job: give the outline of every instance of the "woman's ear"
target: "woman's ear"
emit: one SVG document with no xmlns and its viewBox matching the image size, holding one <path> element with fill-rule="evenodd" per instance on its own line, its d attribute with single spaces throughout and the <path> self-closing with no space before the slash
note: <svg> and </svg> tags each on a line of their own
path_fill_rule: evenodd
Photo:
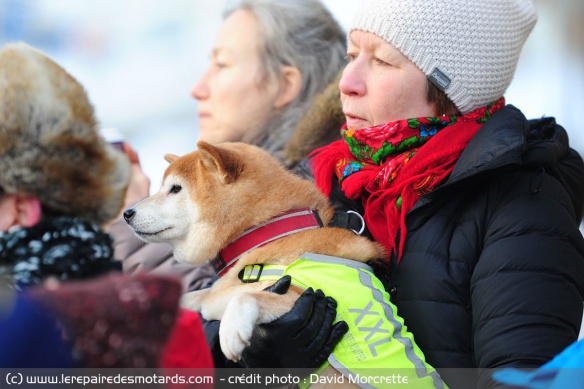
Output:
<svg viewBox="0 0 584 389">
<path fill-rule="evenodd" d="M 41 218 L 42 214 L 42 209 L 40 201 L 37 197 L 16 195 L 16 199 L 15 203 L 16 207 L 16 219 L 17 225 L 24 227 L 29 227 L 33 226 L 39 222 Z"/>
<path fill-rule="evenodd" d="M 0 231 L 7 231 L 12 227 L 17 226 L 26 227 L 30 227 L 36 224 L 40 219 L 42 214 L 40 201 L 35 197 L 19 195 L 8 195 L 0 198 Z"/>
<path fill-rule="evenodd" d="M 282 66 L 282 75 L 280 81 L 280 88 L 278 97 L 274 103 L 274 108 L 282 108 L 286 106 L 296 99 L 300 92 L 302 84 L 302 74 L 298 68 L 291 66 Z"/>
</svg>

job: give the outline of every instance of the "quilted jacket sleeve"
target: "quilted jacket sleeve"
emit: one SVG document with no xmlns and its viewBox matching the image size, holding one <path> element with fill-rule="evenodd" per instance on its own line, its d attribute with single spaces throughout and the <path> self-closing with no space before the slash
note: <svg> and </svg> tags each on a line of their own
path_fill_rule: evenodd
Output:
<svg viewBox="0 0 584 389">
<path fill-rule="evenodd" d="M 489 204 L 498 204 L 487 211 L 482 254 L 476 264 L 471 281 L 471 295 L 473 318 L 475 354 L 479 368 L 518 367 L 537 367 L 548 361 L 577 339 L 582 318 L 584 287 L 584 241 L 578 228 L 576 212 L 569 197 L 561 183 L 542 169 L 531 171 L 517 169 L 499 180 L 500 185 L 495 185 L 489 189 Z M 480 377 L 479 388 L 495 386 L 488 371 L 483 371 Z"/>
<path fill-rule="evenodd" d="M 215 274 L 213 269 L 210 264 L 195 266 L 179 262 L 173 257 L 171 245 L 165 244 L 146 243 L 137 238 L 122 218 L 118 218 L 109 226 L 107 230 L 114 240 L 115 257 L 123 262 L 123 271 L 126 273 L 132 273 L 144 271 L 162 275 L 170 275 L 181 279 L 184 291 L 191 291 L 200 289 L 207 285 Z"/>
</svg>

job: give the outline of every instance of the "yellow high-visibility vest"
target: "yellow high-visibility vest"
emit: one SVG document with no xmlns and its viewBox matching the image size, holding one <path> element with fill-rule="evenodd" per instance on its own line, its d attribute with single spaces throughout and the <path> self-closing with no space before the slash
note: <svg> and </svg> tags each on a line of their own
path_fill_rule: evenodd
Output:
<svg viewBox="0 0 584 389">
<path fill-rule="evenodd" d="M 371 267 L 357 261 L 311 253 L 305 253 L 297 260 L 288 266 L 278 265 L 249 265 L 240 273 L 241 282 L 275 281 L 285 275 L 291 275 L 292 284 L 304 289 L 308 288 L 319 289 L 337 301 L 337 314 L 335 322 L 344 320 L 350 328 L 328 359 L 328 363 L 321 367 L 319 371 L 325 368 L 330 364 L 343 374 L 344 382 L 351 382 L 363 387 L 383 388 L 401 386 L 405 388 L 446 388 L 435 369 L 425 362 L 424 355 L 414 341 L 413 335 L 407 331 L 402 318 L 397 315 L 397 308 L 390 301 L 389 296 L 380 280 L 375 276 Z M 307 387 L 318 379 L 311 375 L 301 387 Z"/>
</svg>

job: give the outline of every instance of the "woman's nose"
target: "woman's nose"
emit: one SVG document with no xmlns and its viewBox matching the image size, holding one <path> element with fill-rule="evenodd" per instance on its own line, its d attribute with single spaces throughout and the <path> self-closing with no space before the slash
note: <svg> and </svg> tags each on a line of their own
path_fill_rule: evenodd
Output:
<svg viewBox="0 0 584 389">
<path fill-rule="evenodd" d="M 208 81 L 207 83 L 208 71 L 191 87 L 190 95 L 195 99 L 200 101 L 208 98 L 209 94 Z"/>
<path fill-rule="evenodd" d="M 341 78 L 339 82 L 339 88 L 342 94 L 347 95 L 352 95 L 361 96 L 365 94 L 366 90 L 366 73 L 363 64 L 357 59 L 346 66 L 344 70 Z"/>
</svg>

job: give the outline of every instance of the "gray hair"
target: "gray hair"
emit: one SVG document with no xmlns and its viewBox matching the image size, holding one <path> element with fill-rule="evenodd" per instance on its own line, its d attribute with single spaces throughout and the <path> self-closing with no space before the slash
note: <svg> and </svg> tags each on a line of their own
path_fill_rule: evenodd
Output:
<svg viewBox="0 0 584 389">
<path fill-rule="evenodd" d="M 325 89 L 327 85 L 333 81 L 346 62 L 346 33 L 322 3 L 318 0 L 240 0 L 226 8 L 224 19 L 237 10 L 249 10 L 257 19 L 263 31 L 263 43 L 260 47 L 261 69 L 259 82 L 266 77 L 279 76 L 282 66 L 293 66 L 300 70 L 302 77 L 302 83 L 299 95 L 292 103 L 272 114 L 258 133 L 260 134 L 254 143 L 272 153 L 281 151 L 291 136 L 297 124 L 310 106 L 314 97 Z"/>
</svg>

